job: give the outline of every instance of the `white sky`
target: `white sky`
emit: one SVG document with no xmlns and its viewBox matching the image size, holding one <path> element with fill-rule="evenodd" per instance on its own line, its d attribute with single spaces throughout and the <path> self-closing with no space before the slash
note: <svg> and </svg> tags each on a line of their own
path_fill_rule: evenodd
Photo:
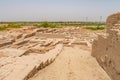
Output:
<svg viewBox="0 0 120 80">
<path fill-rule="evenodd" d="M 87 0 L 0 0 L 0 21 L 86 21 L 86 17 L 88 17 L 88 21 L 98 21 L 100 20 L 100 16 L 102 16 L 102 21 L 105 21 L 107 16 L 115 12 L 116 12 L 120 11 L 120 0 Z"/>
</svg>

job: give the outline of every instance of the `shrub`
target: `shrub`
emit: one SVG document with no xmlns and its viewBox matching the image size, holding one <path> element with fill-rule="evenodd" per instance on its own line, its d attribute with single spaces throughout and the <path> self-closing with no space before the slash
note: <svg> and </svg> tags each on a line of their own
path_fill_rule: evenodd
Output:
<svg viewBox="0 0 120 80">
<path fill-rule="evenodd" d="M 56 24 L 50 23 L 46 21 L 47 22 L 44 22 L 40 24 L 34 25 L 38 28 L 42 28 L 40 27 L 47 28 L 55 28 L 60 27 Z"/>
<path fill-rule="evenodd" d="M 0 27 L 0 31 L 5 30 L 6 30 L 6 27 Z"/>
<path fill-rule="evenodd" d="M 87 26 L 89 27 L 85 27 L 85 29 L 96 30 L 103 30 L 105 28 L 103 27 L 93 27 Z"/>
<path fill-rule="evenodd" d="M 21 25 L 12 23 L 9 23 L 7 27 L 8 28 L 21 28 Z"/>
</svg>

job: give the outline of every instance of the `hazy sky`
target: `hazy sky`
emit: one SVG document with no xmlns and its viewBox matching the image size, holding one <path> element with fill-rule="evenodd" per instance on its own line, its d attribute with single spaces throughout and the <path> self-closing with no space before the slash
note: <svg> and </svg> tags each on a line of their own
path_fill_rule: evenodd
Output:
<svg viewBox="0 0 120 80">
<path fill-rule="evenodd" d="M 119 12 L 120 10 L 120 0 L 0 0 L 0 21 L 68 21 L 66 20 L 73 21 L 85 21 L 86 19 L 86 17 L 88 17 L 88 21 L 98 21 L 100 20 L 100 16 L 102 16 L 102 20 L 105 21 L 107 16 L 115 12 Z"/>
</svg>

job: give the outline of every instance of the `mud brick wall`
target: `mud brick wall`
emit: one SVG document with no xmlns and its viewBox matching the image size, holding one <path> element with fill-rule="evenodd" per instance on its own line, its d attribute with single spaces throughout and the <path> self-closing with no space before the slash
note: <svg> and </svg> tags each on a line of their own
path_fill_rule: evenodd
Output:
<svg viewBox="0 0 120 80">
<path fill-rule="evenodd" d="M 97 60 L 102 67 L 108 74 L 111 78 L 113 80 L 120 80 L 120 13 L 116 13 L 111 15 L 110 15 L 107 20 L 106 25 L 106 33 L 104 34 L 98 35 L 98 38 L 94 40 L 92 47 L 92 56 L 96 57 Z"/>
</svg>

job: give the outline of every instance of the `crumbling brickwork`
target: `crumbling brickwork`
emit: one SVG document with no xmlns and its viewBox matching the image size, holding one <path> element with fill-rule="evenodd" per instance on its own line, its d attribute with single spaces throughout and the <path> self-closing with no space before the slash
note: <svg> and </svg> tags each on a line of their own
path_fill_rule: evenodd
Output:
<svg viewBox="0 0 120 80">
<path fill-rule="evenodd" d="M 106 32 L 107 33 L 98 35 L 98 38 L 94 40 L 92 48 L 92 56 L 96 57 L 96 58 L 99 63 L 109 75 L 112 79 L 113 80 L 120 80 L 120 13 L 115 13 L 117 14 L 110 15 L 107 20 L 106 25 Z"/>
</svg>

